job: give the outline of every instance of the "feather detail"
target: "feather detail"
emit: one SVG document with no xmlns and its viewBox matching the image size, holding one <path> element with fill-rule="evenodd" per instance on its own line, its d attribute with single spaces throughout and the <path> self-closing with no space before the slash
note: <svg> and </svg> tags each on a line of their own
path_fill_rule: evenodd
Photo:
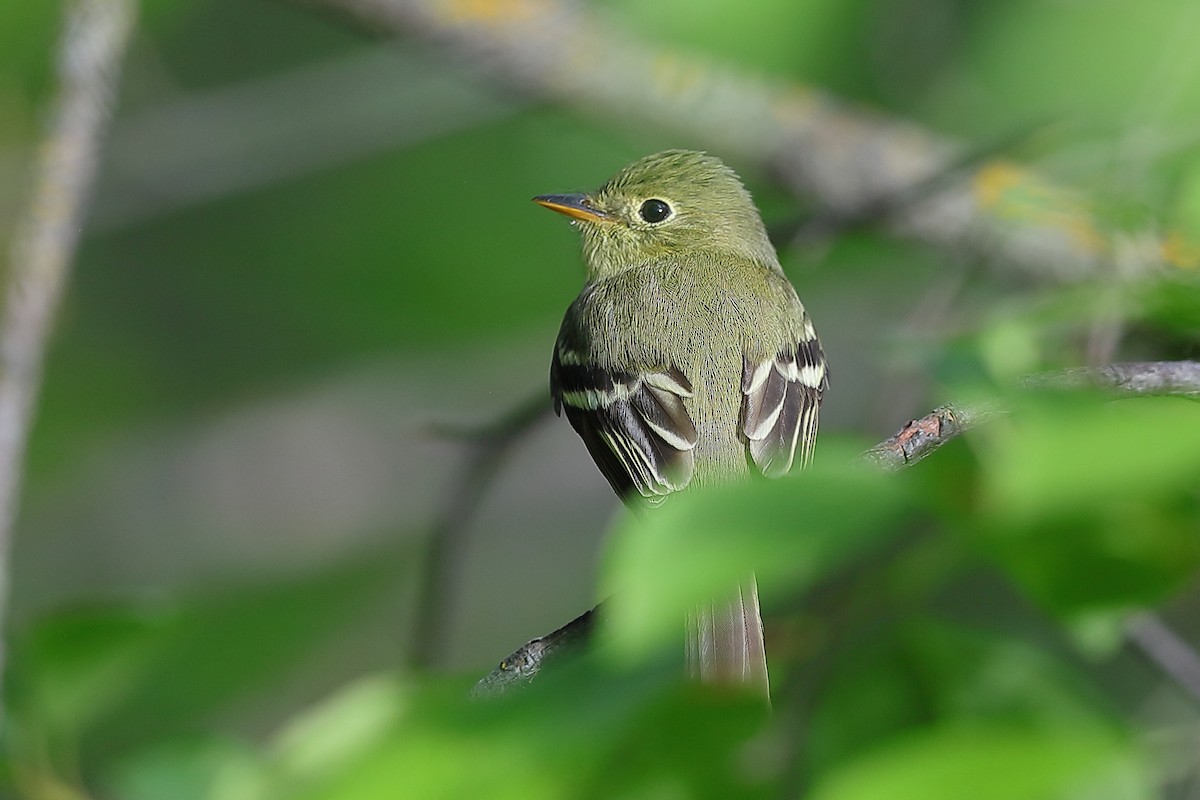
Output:
<svg viewBox="0 0 1200 800">
<path fill-rule="evenodd" d="M 759 361 L 744 358 L 742 381 L 742 431 L 748 442 L 750 459 L 762 474 L 768 477 L 778 477 L 789 472 L 798 459 L 802 466 L 809 462 L 816 436 L 819 408 L 828 383 L 825 358 L 814 332 L 813 337 L 781 349 L 775 356 Z"/>
<path fill-rule="evenodd" d="M 568 420 L 584 440 L 590 453 L 616 492 L 624 498 L 639 494 L 650 505 L 658 505 L 668 495 L 683 488 L 690 482 L 694 467 L 693 451 L 698 440 L 698 433 L 683 401 L 692 396 L 693 388 L 686 376 L 675 367 L 638 373 L 605 369 L 589 361 L 560 340 L 551 369 L 551 387 L 557 413 L 565 410 Z"/>
<path fill-rule="evenodd" d="M 755 579 L 751 576 L 741 582 L 736 592 L 718 601 L 702 605 L 690 614 L 687 621 L 687 642 L 686 653 L 688 670 L 692 677 L 706 683 L 752 686 L 769 700 L 768 672 L 757 588 Z"/>
</svg>

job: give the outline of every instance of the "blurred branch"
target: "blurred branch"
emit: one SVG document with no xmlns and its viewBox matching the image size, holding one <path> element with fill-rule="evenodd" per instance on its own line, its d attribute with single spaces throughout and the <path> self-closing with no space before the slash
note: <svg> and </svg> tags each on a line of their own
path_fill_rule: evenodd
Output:
<svg viewBox="0 0 1200 800">
<path fill-rule="evenodd" d="M 1131 616 L 1125 625 L 1124 632 L 1127 641 L 1132 644 L 1152 663 L 1168 676 L 1194 700 L 1200 702 L 1200 655 L 1185 641 L 1169 628 L 1161 618 L 1151 613 L 1139 613 Z"/>
<path fill-rule="evenodd" d="M 1107 230 L 1082 194 L 997 157 L 974 162 L 959 144 L 909 122 L 856 108 L 817 89 L 742 73 L 717 63 L 642 42 L 611 26 L 591 7 L 567 0 L 293 0 L 318 9 L 338 12 L 375 31 L 392 35 L 414 35 L 441 43 L 484 76 L 565 103 L 600 119 L 636 119 L 664 127 L 697 144 L 771 171 L 793 192 L 814 197 L 831 217 L 853 219 L 876 213 L 892 231 L 949 250 L 979 250 L 1040 277 L 1066 281 L 1082 279 L 1110 266 L 1128 274 L 1162 265 L 1200 266 L 1200 245 L 1177 231 L 1150 230 L 1126 233 Z M 900 207 L 892 201 L 900 196 L 909 200 Z"/>
<path fill-rule="evenodd" d="M 513 409 L 491 424 L 476 429 L 438 428 L 440 433 L 460 438 L 468 443 L 471 450 L 456 479 L 452 481 L 441 511 L 434 523 L 429 537 L 420 590 L 416 605 L 412 637 L 408 651 L 408 664 L 414 669 L 429 669 L 443 652 L 451 599 L 451 584 L 455 571 L 455 558 L 461 551 L 468 528 L 493 481 L 515 446 L 536 424 L 547 416 L 551 406 L 547 394 L 541 392 Z"/>
<path fill-rule="evenodd" d="M 1200 361 L 1177 362 L 1137 362 L 1071 369 L 1025 377 L 1023 382 L 1029 389 L 1103 387 L 1124 394 L 1164 394 L 1194 396 L 1200 394 Z M 915 463 L 960 434 L 1007 412 L 994 405 L 944 406 L 919 419 L 908 422 L 895 435 L 864 452 L 861 458 L 890 473 Z M 477 696 L 498 694 L 532 680 L 543 667 L 545 661 L 576 650 L 586 642 L 594 626 L 594 615 L 598 607 L 551 633 L 528 642 L 500 663 L 498 667 L 477 683 L 474 692 Z M 1155 615 L 1147 612 L 1132 617 L 1126 632 L 1128 640 L 1195 699 L 1200 701 L 1200 656 L 1166 627 Z"/>
<path fill-rule="evenodd" d="M 1193 396 L 1200 395 L 1200 361 L 1169 361 L 1165 362 L 1133 362 L 1094 367 L 1071 368 L 1057 372 L 1039 374 L 1026 377 L 1023 382 L 1027 388 L 1043 388 L 1066 389 L 1090 387 L 1115 390 L 1122 393 L 1137 394 L 1163 394 Z"/>
<path fill-rule="evenodd" d="M 109 122 L 123 54 L 135 21 L 136 3 L 131 0 L 78 0 L 68 5 L 57 65 L 58 89 L 39 154 L 29 206 L 14 235 L 6 283 L 4 315 L 0 327 L 0 624 L 4 619 L 8 595 L 8 559 L 21 486 L 24 454 L 38 392 L 46 341 L 67 280 L 96 171 L 99 151 Z M 0 648 L 0 669 L 3 665 L 3 652 Z"/>
<path fill-rule="evenodd" d="M 415 144 L 514 114 L 520 105 L 475 86 L 456 70 L 427 70 L 427 56 L 419 46 L 405 49 L 380 46 L 268 76 L 249 79 L 231 86 L 188 94 L 129 116 L 115 125 L 99 190 L 105 201 L 96 208 L 92 228 L 99 231 L 138 223 L 220 197 L 242 193 Z"/>
</svg>

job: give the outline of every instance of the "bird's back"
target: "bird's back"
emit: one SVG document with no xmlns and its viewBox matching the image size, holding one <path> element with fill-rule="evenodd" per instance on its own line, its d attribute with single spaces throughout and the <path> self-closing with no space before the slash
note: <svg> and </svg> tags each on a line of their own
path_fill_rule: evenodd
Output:
<svg viewBox="0 0 1200 800">
<path fill-rule="evenodd" d="M 776 268 L 726 253 L 690 253 L 681 259 L 665 260 L 624 271 L 618 275 L 588 285 L 577 299 L 574 318 L 593 344 L 589 355 L 609 370 L 634 373 L 675 367 L 691 382 L 695 395 L 683 401 L 698 433 L 693 480 L 698 486 L 723 481 L 748 472 L 745 440 L 740 430 L 742 395 L 727 388 L 741 381 L 744 359 L 758 360 L 772 356 L 804 329 L 804 311 L 791 286 Z"/>
</svg>

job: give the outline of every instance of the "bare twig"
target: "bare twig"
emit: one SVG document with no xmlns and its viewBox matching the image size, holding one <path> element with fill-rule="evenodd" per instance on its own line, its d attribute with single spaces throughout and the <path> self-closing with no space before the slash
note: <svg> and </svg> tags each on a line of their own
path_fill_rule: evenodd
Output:
<svg viewBox="0 0 1200 800">
<path fill-rule="evenodd" d="M 1130 617 L 1124 628 L 1126 640 L 1133 645 L 1151 662 L 1171 678 L 1196 701 L 1200 701 L 1200 656 L 1187 642 L 1182 639 L 1159 617 L 1153 613 L 1143 612 Z"/>
<path fill-rule="evenodd" d="M 1021 382 L 1029 389 L 1069 389 L 1092 388 L 1108 390 L 1123 394 L 1164 394 L 1188 396 L 1200 396 L 1200 362 L 1180 361 L 1176 362 L 1131 362 L 1092 367 L 1082 367 L 1026 376 Z M 938 408 L 923 417 L 909 422 L 896 434 L 866 451 L 862 458 L 889 472 L 916 462 L 967 430 L 1006 412 L 993 404 L 972 406 L 948 405 Z"/>
<path fill-rule="evenodd" d="M 589 638 L 603 609 L 602 604 L 586 612 L 552 633 L 532 640 L 501 661 L 495 669 L 476 684 L 471 695 L 478 697 L 499 695 L 513 688 L 529 683 L 538 674 L 549 659 L 577 651 Z"/>
<path fill-rule="evenodd" d="M 58 53 L 58 90 L 34 177 L 34 185 L 28 211 L 15 232 L 7 279 L 4 315 L 0 328 L 0 623 L 3 619 L 8 595 L 8 557 L 20 490 L 25 449 L 39 388 L 44 350 L 78 241 L 101 146 L 109 121 L 123 54 L 135 20 L 136 4 L 130 0 L 77 0 L 69 5 Z"/>
<path fill-rule="evenodd" d="M 921 460 L 942 445 L 973 427 L 1004 412 L 997 408 L 946 405 L 938 408 L 921 418 L 907 422 L 896 434 L 863 453 L 861 457 L 886 471 L 895 471 Z"/>
<path fill-rule="evenodd" d="M 1200 395 L 1200 361 L 1169 361 L 1165 362 L 1135 362 L 1111 364 L 1106 366 L 1072 368 L 1057 372 L 1031 375 L 1023 380 L 1024 385 L 1030 388 L 1054 388 L 1067 389 L 1089 387 L 1114 390 L 1121 393 L 1136 394 L 1163 394 L 1193 396 Z"/>
<path fill-rule="evenodd" d="M 443 653 L 456 555 L 460 553 L 468 527 L 504 462 L 525 434 L 549 414 L 550 402 L 545 391 L 513 408 L 496 422 L 482 428 L 469 430 L 442 430 L 442 433 L 462 438 L 470 443 L 471 450 L 457 478 L 451 482 L 441 511 L 430 532 L 408 654 L 409 665 L 416 669 L 429 669 Z"/>
<path fill-rule="evenodd" d="M 1097 387 L 1130 394 L 1167 394 L 1192 396 L 1200 394 L 1200 362 L 1142 362 L 1078 368 L 1026 377 L 1022 383 L 1034 389 Z M 947 442 L 968 430 L 1007 412 L 996 405 L 958 406 L 947 405 L 908 423 L 895 435 L 864 452 L 861 458 L 890 473 L 919 461 Z M 531 681 L 543 667 L 545 661 L 576 650 L 586 643 L 594 624 L 592 611 L 560 629 L 531 641 L 517 650 L 476 685 L 476 695 L 498 694 Z M 1200 702 L 1200 656 L 1166 627 L 1155 615 L 1146 612 L 1131 618 L 1127 633 L 1128 640 L 1195 699 Z"/>
<path fill-rule="evenodd" d="M 673 130 L 687 141 L 772 171 L 791 190 L 814 198 L 829 216 L 853 219 L 886 211 L 886 222 L 895 232 L 956 251 L 984 246 L 990 255 L 1044 279 L 1077 280 L 1111 267 L 1118 249 L 1124 264 L 1146 270 L 1161 264 L 1192 267 L 1200 263 L 1200 247 L 1180 232 L 1151 230 L 1130 235 L 1105 229 L 1084 196 L 999 157 L 972 162 L 963 146 L 911 123 L 858 109 L 814 88 L 765 79 L 639 41 L 605 23 L 598 12 L 568 0 L 508 0 L 500 3 L 448 2 L 444 0 L 293 0 L 319 9 L 337 11 L 377 32 L 419 36 L 439 42 L 491 79 L 561 101 L 602 119 L 638 119 Z M 888 201 L 898 196 L 909 199 L 902 206 Z"/>
</svg>

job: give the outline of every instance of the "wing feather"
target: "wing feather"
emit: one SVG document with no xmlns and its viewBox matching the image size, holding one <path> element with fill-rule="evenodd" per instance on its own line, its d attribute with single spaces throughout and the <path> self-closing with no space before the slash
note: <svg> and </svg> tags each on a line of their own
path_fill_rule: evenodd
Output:
<svg viewBox="0 0 1200 800">
<path fill-rule="evenodd" d="M 773 356 L 760 360 L 744 359 L 742 382 L 742 431 L 747 440 L 751 461 L 764 476 L 777 477 L 787 473 L 797 461 L 803 466 L 810 461 L 816 435 L 820 405 L 828 385 L 826 361 L 819 343 L 813 332 L 812 337 L 783 348 Z"/>
<path fill-rule="evenodd" d="M 694 467 L 693 450 L 699 437 L 683 399 L 692 397 L 692 384 L 675 366 L 638 372 L 607 369 L 589 360 L 571 340 L 565 329 L 557 343 L 551 369 L 551 388 L 557 413 L 565 411 L 568 419 L 584 441 L 591 455 L 618 495 L 627 500 L 638 495 L 653 506 L 689 483 Z"/>
</svg>

